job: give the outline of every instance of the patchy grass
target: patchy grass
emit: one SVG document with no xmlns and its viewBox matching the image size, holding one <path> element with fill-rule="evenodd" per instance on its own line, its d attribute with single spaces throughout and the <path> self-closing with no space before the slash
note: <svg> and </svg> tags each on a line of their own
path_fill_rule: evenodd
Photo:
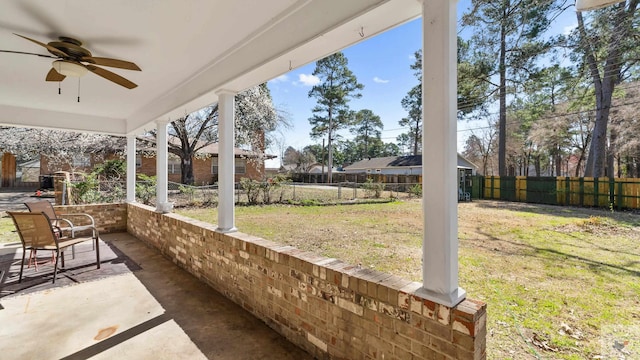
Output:
<svg viewBox="0 0 640 360">
<path fill-rule="evenodd" d="M 489 314 L 487 342 L 489 359 L 583 359 L 601 356 L 601 340 L 609 325 L 631 326 L 640 324 L 640 219 L 638 215 L 597 210 L 486 201 L 459 204 L 459 238 L 460 284 L 472 298 L 487 301 Z M 347 205 L 326 207 L 270 206 L 236 208 L 236 224 L 242 231 L 268 239 L 418 281 L 421 277 L 422 213 L 420 200 L 379 204 Z M 179 213 L 206 221 L 216 221 L 216 209 L 180 209 Z M 639 356 L 640 349 L 634 349 L 634 356 Z"/>
<path fill-rule="evenodd" d="M 0 244 L 7 243 L 20 243 L 20 239 L 18 234 L 19 233 L 15 232 L 15 227 L 10 217 L 4 212 L 0 212 Z"/>
</svg>

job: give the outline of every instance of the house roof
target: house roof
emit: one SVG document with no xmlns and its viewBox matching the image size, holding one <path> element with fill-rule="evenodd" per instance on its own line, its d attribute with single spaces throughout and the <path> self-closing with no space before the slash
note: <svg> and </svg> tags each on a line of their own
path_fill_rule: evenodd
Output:
<svg viewBox="0 0 640 360">
<path fill-rule="evenodd" d="M 89 0 L 53 3 L 49 0 L 5 0 L 0 11 L 0 49 L 44 55 L 50 55 L 46 48 L 12 34 L 19 34 L 44 43 L 57 40 L 59 36 L 78 38 L 93 56 L 121 59 L 136 63 L 143 71 L 134 71 L 103 67 L 132 81 L 139 86 L 129 91 L 90 72 L 80 79 L 66 79 L 61 82 L 45 82 L 45 76 L 52 67 L 52 60 L 44 57 L 4 52 L 0 54 L 0 122 L 5 125 L 48 128 L 120 135 L 135 135 L 156 127 L 155 120 L 169 121 L 216 102 L 220 91 L 238 92 L 264 82 L 420 16 L 422 9 L 422 2 L 413 0 L 268 0 L 207 0 L 119 1 Z"/>
<path fill-rule="evenodd" d="M 203 154 L 211 155 L 215 155 L 219 154 L 219 143 L 211 143 L 198 150 L 198 153 Z M 253 151 L 235 147 L 234 150 L 234 155 L 237 157 L 255 157 L 256 153 Z M 138 150 L 145 151 L 151 151 L 155 152 L 155 147 L 147 146 L 141 145 L 143 146 L 138 146 Z M 180 140 L 174 137 L 170 137 L 168 141 L 172 144 L 178 145 Z M 155 138 L 147 137 L 142 140 L 143 144 L 146 142 L 150 142 L 155 143 Z M 266 158 L 271 159 L 276 157 L 275 155 L 265 154 Z M 143 139 L 140 136 L 139 139 Z"/>
<path fill-rule="evenodd" d="M 40 166 L 40 161 L 39 159 L 35 159 L 33 160 L 28 161 L 18 164 L 17 167 L 20 168 L 39 168 Z"/>
<path fill-rule="evenodd" d="M 422 155 L 410 155 L 408 156 L 396 156 L 375 158 L 365 159 L 345 167 L 344 170 L 354 171 L 372 169 L 392 168 L 401 167 L 422 167 Z M 457 155 L 458 161 L 458 168 L 477 168 L 475 165 L 466 159 L 460 154 Z"/>
</svg>

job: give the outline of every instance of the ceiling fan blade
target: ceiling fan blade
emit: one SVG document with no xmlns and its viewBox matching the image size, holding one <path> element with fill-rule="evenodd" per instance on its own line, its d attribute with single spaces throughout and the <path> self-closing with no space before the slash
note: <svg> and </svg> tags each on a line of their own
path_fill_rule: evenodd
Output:
<svg viewBox="0 0 640 360">
<path fill-rule="evenodd" d="M 19 54 L 32 55 L 42 57 L 57 59 L 58 58 L 50 55 L 41 54 L 26 52 L 17 51 L 7 50 L 0 50 L 0 52 L 9 53 Z"/>
<path fill-rule="evenodd" d="M 106 66 L 131 70 L 142 71 L 135 63 L 127 61 L 109 58 L 88 56 L 83 58 L 80 60 L 92 63 L 97 65 Z"/>
<path fill-rule="evenodd" d="M 66 77 L 66 76 L 59 73 L 53 68 L 51 68 L 49 72 L 48 72 L 45 80 L 48 81 L 56 81 L 56 82 L 64 80 Z"/>
<path fill-rule="evenodd" d="M 91 65 L 84 65 L 87 69 L 95 74 L 115 83 L 124 87 L 128 89 L 132 89 L 138 86 L 134 83 L 110 71 Z"/>
<path fill-rule="evenodd" d="M 14 33 L 14 35 L 18 36 L 25 39 L 44 47 L 52 53 L 58 56 L 63 57 L 69 57 L 67 54 L 60 50 L 54 47 L 36 40 Z"/>
</svg>

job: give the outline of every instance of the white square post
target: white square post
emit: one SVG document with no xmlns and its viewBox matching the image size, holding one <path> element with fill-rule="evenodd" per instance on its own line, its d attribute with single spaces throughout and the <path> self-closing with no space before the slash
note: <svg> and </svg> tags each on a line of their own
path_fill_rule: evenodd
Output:
<svg viewBox="0 0 640 360">
<path fill-rule="evenodd" d="M 127 135 L 127 153 L 126 157 L 127 161 L 127 175 L 126 182 L 127 180 L 126 190 L 127 188 L 126 201 L 129 203 L 136 202 L 135 192 L 136 178 L 136 135 Z"/>
<path fill-rule="evenodd" d="M 433 301 L 444 305 L 453 307 L 463 300 L 466 295 L 464 290 L 458 287 L 457 190 L 458 186 L 457 173 L 457 61 L 456 0 L 423 0 L 423 7 L 423 151 L 422 159 L 423 193 L 423 220 L 424 224 L 423 245 L 423 288 L 419 290 L 420 294 Z"/>
<path fill-rule="evenodd" d="M 156 148 L 156 172 L 157 176 L 156 195 L 156 212 L 166 213 L 171 212 L 173 208 L 173 204 L 168 202 L 168 132 L 167 128 L 168 124 L 168 120 L 156 120 L 157 127 Z"/>
<path fill-rule="evenodd" d="M 219 196 L 218 213 L 218 226 L 217 231 L 226 233 L 237 231 L 235 224 L 235 164 L 234 143 L 235 111 L 235 92 L 224 90 L 217 92 L 218 96 L 219 114 L 218 119 L 219 141 L 218 168 L 218 192 Z"/>
</svg>

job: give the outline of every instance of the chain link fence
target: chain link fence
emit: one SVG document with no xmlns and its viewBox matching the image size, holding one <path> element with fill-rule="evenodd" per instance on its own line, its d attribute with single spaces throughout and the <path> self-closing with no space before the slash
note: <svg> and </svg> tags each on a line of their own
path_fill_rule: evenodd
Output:
<svg viewBox="0 0 640 360">
<path fill-rule="evenodd" d="M 235 199 L 238 204 L 281 204 L 316 205 L 359 202 L 366 201 L 388 201 L 400 199 L 420 198 L 422 191 L 421 184 L 394 184 L 346 182 L 328 185 L 301 183 L 287 183 L 275 185 L 264 182 L 256 182 L 251 186 L 235 183 Z M 217 206 L 218 198 L 218 186 L 190 186 L 177 184 L 169 187 L 169 201 L 178 207 L 187 206 Z"/>
<path fill-rule="evenodd" d="M 422 192 L 421 184 L 412 183 L 390 184 L 371 182 L 360 183 L 352 182 L 343 182 L 332 184 L 315 184 L 286 182 L 280 183 L 250 181 L 235 184 L 235 195 L 236 203 L 253 205 L 260 204 L 279 204 L 316 205 L 361 202 L 378 202 L 419 198 Z M 122 202 L 126 200 L 126 181 L 100 181 L 95 184 L 88 184 L 84 182 L 73 182 L 69 185 L 71 201 L 73 204 Z M 169 182 L 168 187 L 168 200 L 177 207 L 200 206 L 217 207 L 219 190 L 217 185 L 193 186 Z M 136 186 L 136 200 L 144 204 L 155 205 L 156 183 L 151 181 L 137 181 Z"/>
</svg>

